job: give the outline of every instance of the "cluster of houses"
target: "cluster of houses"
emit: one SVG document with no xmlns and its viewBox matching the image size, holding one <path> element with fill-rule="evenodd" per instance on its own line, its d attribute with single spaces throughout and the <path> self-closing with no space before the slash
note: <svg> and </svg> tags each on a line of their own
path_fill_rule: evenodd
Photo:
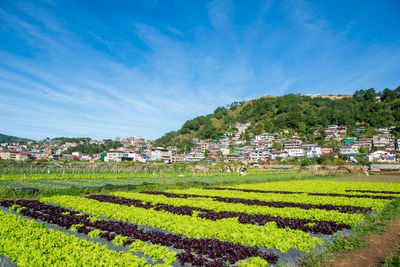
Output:
<svg viewBox="0 0 400 267">
<path fill-rule="evenodd" d="M 235 125 L 238 130 L 235 134 L 228 133 L 223 137 L 218 140 L 204 140 L 194 139 L 195 147 L 191 153 L 183 155 L 173 155 L 173 161 L 190 161 L 191 157 L 197 158 L 202 156 L 206 151 L 205 160 L 216 160 L 221 159 L 248 162 L 277 161 L 298 158 L 310 158 L 319 157 L 322 155 L 333 155 L 337 157 L 340 155 L 347 155 L 348 161 L 357 162 L 356 156 L 361 155 L 368 157 L 370 161 L 392 163 L 397 161 L 396 155 L 400 155 L 400 139 L 396 139 L 390 132 L 396 127 L 384 127 L 376 129 L 377 133 L 371 137 L 362 136 L 362 133 L 366 131 L 366 127 L 360 127 L 356 129 L 357 137 L 346 137 L 347 131 L 347 126 L 332 125 L 323 129 L 326 135 L 323 141 L 338 141 L 339 147 L 325 146 L 320 146 L 315 143 L 306 142 L 306 137 L 301 137 L 295 134 L 288 137 L 289 131 L 269 133 L 264 133 L 260 135 L 251 135 L 250 141 L 239 139 L 250 125 L 249 123 Z M 316 136 L 320 134 L 320 130 L 315 130 L 314 135 Z"/>
<path fill-rule="evenodd" d="M 334 125 L 329 126 L 324 129 L 324 142 L 336 141 L 339 146 L 320 146 L 315 143 L 308 142 L 305 136 L 301 137 L 295 134 L 290 135 L 287 129 L 281 132 L 265 133 L 259 135 L 249 134 L 250 139 L 246 140 L 241 138 L 251 123 L 235 124 L 237 131 L 233 133 L 228 132 L 218 140 L 202 140 L 197 138 L 193 139 L 194 146 L 184 151 L 180 151 L 175 147 L 153 147 L 153 141 L 140 137 L 118 138 L 113 139 L 123 144 L 120 148 L 89 155 L 76 152 L 65 154 L 66 149 L 77 146 L 79 143 L 69 142 L 61 144 L 50 141 L 29 146 L 16 143 L 8 144 L 0 144 L 0 159 L 21 161 L 42 159 L 51 160 L 82 160 L 95 161 L 99 160 L 109 162 L 129 161 L 150 162 L 158 161 L 171 162 L 197 162 L 202 160 L 211 161 L 219 160 L 249 162 L 260 162 L 277 161 L 300 158 L 313 158 L 325 155 L 333 155 L 337 157 L 341 155 L 347 155 L 346 160 L 356 162 L 359 155 L 367 156 L 371 162 L 395 163 L 399 161 L 400 149 L 399 140 L 391 132 L 395 127 L 391 126 L 376 129 L 376 133 L 371 137 L 364 136 L 365 127 L 356 128 L 356 135 L 348 137 L 346 126 Z M 102 144 L 102 140 L 90 140 L 89 144 Z M 314 131 L 315 136 L 320 135 L 321 129 Z"/>
</svg>

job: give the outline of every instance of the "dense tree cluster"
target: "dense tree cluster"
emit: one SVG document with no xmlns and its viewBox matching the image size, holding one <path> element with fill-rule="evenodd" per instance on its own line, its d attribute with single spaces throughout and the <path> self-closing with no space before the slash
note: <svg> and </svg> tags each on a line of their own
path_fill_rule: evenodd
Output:
<svg viewBox="0 0 400 267">
<path fill-rule="evenodd" d="M 281 131 L 285 129 L 291 129 L 302 135 L 311 135 L 315 129 L 332 125 L 347 125 L 350 131 L 355 129 L 358 122 L 366 126 L 377 127 L 393 125 L 400 126 L 400 86 L 393 90 L 385 88 L 382 92 L 377 92 L 373 89 L 357 90 L 352 97 L 333 99 L 290 94 L 279 97 L 264 97 L 246 102 L 235 102 L 225 107 L 219 107 L 211 114 L 197 117 L 184 123 L 180 130 L 168 133 L 154 142 L 159 146 L 168 146 L 175 145 L 179 147 L 185 141 L 188 146 L 188 141 L 196 137 L 203 139 L 216 139 L 220 137 L 226 132 L 235 132 L 235 123 L 253 122 L 251 126 L 246 133 L 260 134 L 266 132 Z M 324 133 L 320 131 L 322 138 Z M 395 130 L 394 133 L 400 132 Z"/>
<path fill-rule="evenodd" d="M 29 141 L 33 141 L 32 140 L 24 138 L 20 138 L 18 137 L 12 136 L 1 134 L 0 135 L 0 143 L 16 143 L 25 144 Z"/>
</svg>

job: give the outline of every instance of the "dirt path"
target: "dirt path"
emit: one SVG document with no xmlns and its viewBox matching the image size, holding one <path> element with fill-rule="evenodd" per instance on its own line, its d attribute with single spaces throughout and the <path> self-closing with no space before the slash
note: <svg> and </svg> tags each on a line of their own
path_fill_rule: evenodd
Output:
<svg viewBox="0 0 400 267">
<path fill-rule="evenodd" d="M 400 219 L 389 224 L 385 233 L 380 235 L 378 234 L 364 237 L 371 243 L 368 247 L 340 254 L 337 258 L 329 261 L 332 266 L 339 267 L 345 267 L 349 266 L 354 267 L 365 267 L 380 266 L 387 256 L 395 252 L 400 245 Z"/>
<path fill-rule="evenodd" d="M 331 179 L 328 180 L 339 181 L 345 181 L 364 182 L 375 182 L 394 183 L 400 183 L 400 175 L 374 175 L 368 176 L 362 175 L 358 175 L 356 176 L 342 177 Z"/>
</svg>

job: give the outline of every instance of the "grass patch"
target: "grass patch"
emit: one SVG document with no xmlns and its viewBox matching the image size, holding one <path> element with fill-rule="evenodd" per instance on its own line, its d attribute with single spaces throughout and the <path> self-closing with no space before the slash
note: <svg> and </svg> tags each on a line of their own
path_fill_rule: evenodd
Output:
<svg viewBox="0 0 400 267">
<path fill-rule="evenodd" d="M 400 248 L 398 248 L 397 253 L 396 255 L 392 255 L 387 257 L 384 262 L 383 265 L 383 267 L 396 267 L 400 266 Z"/>
</svg>

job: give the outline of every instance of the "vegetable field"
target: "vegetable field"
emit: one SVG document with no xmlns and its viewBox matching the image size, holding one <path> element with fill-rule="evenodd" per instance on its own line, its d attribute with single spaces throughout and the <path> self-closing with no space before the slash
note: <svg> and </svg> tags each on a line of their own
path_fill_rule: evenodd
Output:
<svg viewBox="0 0 400 267">
<path fill-rule="evenodd" d="M 89 176 L 92 178 L 79 178 L 51 179 L 43 177 L 43 179 L 30 179 L 0 180 L 0 195 L 1 191 L 26 190 L 35 192 L 40 190 L 49 191 L 59 191 L 71 189 L 112 188 L 123 188 L 128 189 L 135 186 L 152 184 L 165 185 L 196 183 L 199 184 L 219 184 L 223 183 L 230 184 L 235 184 L 247 182 L 283 181 L 296 179 L 300 180 L 343 176 L 345 174 L 328 175 L 330 174 L 317 176 L 309 173 L 281 172 L 282 173 L 272 172 L 266 172 L 262 175 L 252 174 L 245 176 L 234 174 L 227 174 L 215 175 L 217 174 L 198 176 L 181 176 L 177 175 L 174 177 L 116 177 Z"/>
<path fill-rule="evenodd" d="M 22 180 L 36 180 L 59 179 L 112 179 L 125 178 L 135 179 L 158 178 L 164 178 L 166 179 L 180 177 L 195 177 L 199 176 L 203 177 L 226 176 L 241 176 L 237 170 L 240 165 L 228 164 L 213 165 L 209 164 L 196 168 L 189 164 L 156 164 L 156 163 L 144 165 L 120 164 L 64 164 L 25 164 L 21 163 L 17 164 L 5 164 L 0 163 L 0 179 L 9 181 Z M 252 176 L 256 175 L 258 176 L 279 174 L 286 173 L 292 174 L 297 172 L 297 170 L 291 169 L 249 169 L 247 174 Z"/>
<path fill-rule="evenodd" d="M 211 187 L 138 192 L 116 191 L 109 194 L 94 194 L 82 196 L 61 195 L 42 197 L 38 200 L 17 199 L 0 201 L 0 254 L 8 258 L 19 266 L 75 265 L 80 266 L 145 266 L 149 265 L 166 266 L 260 266 L 294 265 L 299 259 L 311 251 L 318 250 L 338 236 L 351 235 L 352 229 L 360 227 L 367 214 L 380 212 L 396 198 L 400 197 L 400 184 L 359 182 L 344 182 L 307 180 Z"/>
</svg>

